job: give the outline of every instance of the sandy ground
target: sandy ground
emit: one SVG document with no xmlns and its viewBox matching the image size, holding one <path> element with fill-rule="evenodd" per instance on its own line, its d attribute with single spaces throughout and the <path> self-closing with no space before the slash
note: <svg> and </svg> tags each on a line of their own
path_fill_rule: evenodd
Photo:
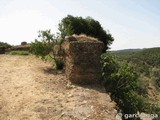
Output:
<svg viewBox="0 0 160 120">
<path fill-rule="evenodd" d="M 32 56 L 20 56 L 4 55 L 0 55 L 0 120 L 116 120 L 115 115 L 116 115 L 115 104 L 116 103 L 112 102 L 108 94 L 107 95 L 102 87 L 96 86 L 81 86 L 73 85 L 68 81 L 66 79 L 64 74 L 59 72 L 53 71 L 51 63 L 46 63 L 39 59 Z"/>
</svg>

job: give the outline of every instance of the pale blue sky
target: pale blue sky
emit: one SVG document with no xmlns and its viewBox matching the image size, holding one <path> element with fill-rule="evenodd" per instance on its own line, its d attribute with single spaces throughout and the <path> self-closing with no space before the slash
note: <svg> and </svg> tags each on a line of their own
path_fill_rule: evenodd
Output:
<svg viewBox="0 0 160 120">
<path fill-rule="evenodd" d="M 19 44 L 23 41 L 29 42 L 34 40 L 37 36 L 37 31 L 40 30 L 51 29 L 53 33 L 57 33 L 57 26 L 61 19 L 69 14 L 75 16 L 80 16 L 85 17 L 90 16 L 100 22 L 102 26 L 107 32 L 108 29 L 115 39 L 115 40 L 111 46 L 111 49 L 114 50 L 132 48 L 141 48 L 156 47 L 160 47 L 160 0 L 0 0 L 0 41 L 7 42 L 14 45 Z"/>
</svg>

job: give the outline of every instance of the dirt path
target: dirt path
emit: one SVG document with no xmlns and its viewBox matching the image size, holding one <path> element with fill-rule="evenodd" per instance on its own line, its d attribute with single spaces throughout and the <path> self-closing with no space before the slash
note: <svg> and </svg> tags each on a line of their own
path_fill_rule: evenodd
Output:
<svg viewBox="0 0 160 120">
<path fill-rule="evenodd" d="M 116 110 L 114 109 L 115 105 L 114 102 L 111 102 L 110 98 L 104 91 L 101 87 L 95 86 L 77 86 L 73 85 L 65 79 L 64 74 L 56 73 L 51 69 L 51 65 L 42 61 L 38 59 L 33 56 L 18 56 L 4 55 L 0 55 L 0 120 L 115 120 L 115 114 Z"/>
</svg>

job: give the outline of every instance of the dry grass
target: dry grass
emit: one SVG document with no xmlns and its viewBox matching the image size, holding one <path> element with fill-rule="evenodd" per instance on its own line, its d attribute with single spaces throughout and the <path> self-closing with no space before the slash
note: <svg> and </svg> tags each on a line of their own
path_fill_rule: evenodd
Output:
<svg viewBox="0 0 160 120">
<path fill-rule="evenodd" d="M 82 34 L 78 35 L 74 34 L 72 36 L 76 38 L 78 41 L 82 41 L 93 42 L 100 42 L 98 39 L 90 36 L 84 35 L 86 34 Z"/>
</svg>

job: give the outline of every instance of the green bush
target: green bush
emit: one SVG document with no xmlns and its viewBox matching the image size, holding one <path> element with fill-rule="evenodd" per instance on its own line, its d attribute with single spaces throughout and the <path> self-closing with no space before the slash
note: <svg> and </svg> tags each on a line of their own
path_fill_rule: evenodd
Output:
<svg viewBox="0 0 160 120">
<path fill-rule="evenodd" d="M 52 46 L 46 42 L 42 42 L 44 41 L 40 42 L 42 41 L 36 41 L 31 43 L 31 48 L 30 49 L 31 53 L 36 54 L 34 55 L 42 57 L 43 60 L 47 54 L 48 55 L 51 51 L 52 49 Z"/>
<path fill-rule="evenodd" d="M 31 54 L 27 51 L 12 51 L 10 52 L 9 53 L 9 54 L 14 55 L 27 55 Z"/>
<path fill-rule="evenodd" d="M 135 114 L 138 112 L 143 112 L 148 108 L 144 107 L 146 106 L 145 100 L 142 96 L 138 94 L 137 90 L 138 84 L 137 86 L 138 80 L 138 75 L 134 72 L 130 68 L 127 64 L 118 64 L 115 59 L 114 57 L 107 53 L 106 53 L 102 55 L 102 83 L 105 87 L 107 92 L 111 93 L 111 98 L 116 102 L 118 106 L 122 111 L 122 113 L 126 114 L 130 113 L 131 114 Z"/>
<path fill-rule="evenodd" d="M 121 64 L 121 65 L 116 62 L 115 58 L 109 54 L 107 53 L 106 53 L 102 55 L 102 79 L 103 77 L 102 83 L 105 85 L 112 85 L 108 87 L 109 91 L 113 93 L 116 93 L 116 91 L 123 90 L 127 90 L 134 89 L 136 85 L 138 76 L 131 70 L 127 64 Z"/>
<path fill-rule="evenodd" d="M 31 44 L 31 52 L 37 56 L 42 58 L 43 60 L 48 61 L 53 61 L 55 64 L 57 70 L 62 70 L 64 66 L 64 61 L 62 59 L 58 58 L 54 57 L 56 56 L 51 57 L 50 53 L 52 53 L 52 48 L 54 47 L 50 44 L 46 42 L 36 41 L 35 42 Z"/>
<path fill-rule="evenodd" d="M 56 69 L 60 70 L 63 69 L 64 63 L 62 57 L 63 56 L 58 56 L 54 55 L 54 51 L 53 50 L 55 49 L 53 49 L 56 44 L 61 44 L 62 41 L 57 41 L 57 40 L 53 34 L 52 35 L 50 30 L 45 30 L 47 31 L 39 31 L 39 35 L 38 36 L 39 40 L 36 39 L 35 42 L 32 42 L 31 45 L 30 51 L 37 56 L 42 58 L 42 60 L 53 62 L 54 66 L 55 64 Z"/>
</svg>

